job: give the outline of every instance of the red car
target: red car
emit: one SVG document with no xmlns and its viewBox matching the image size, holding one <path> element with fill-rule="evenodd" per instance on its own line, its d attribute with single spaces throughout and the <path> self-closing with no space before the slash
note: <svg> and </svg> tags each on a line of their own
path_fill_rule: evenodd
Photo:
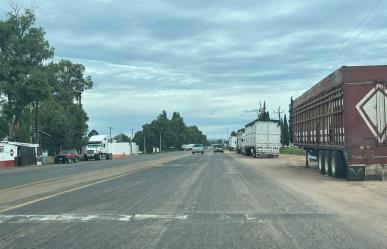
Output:
<svg viewBox="0 0 387 249">
<path fill-rule="evenodd" d="M 78 153 L 75 149 L 69 149 L 67 150 L 63 150 L 57 155 L 55 159 L 55 163 L 67 163 L 76 162 L 80 159 L 80 155 Z"/>
</svg>

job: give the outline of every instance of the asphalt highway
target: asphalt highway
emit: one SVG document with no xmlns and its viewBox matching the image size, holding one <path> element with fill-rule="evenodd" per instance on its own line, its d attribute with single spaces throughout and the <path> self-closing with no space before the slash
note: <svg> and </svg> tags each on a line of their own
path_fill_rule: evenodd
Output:
<svg viewBox="0 0 387 249">
<path fill-rule="evenodd" d="M 31 203 L 21 204 L 17 208 L 0 213 L 0 248 L 145 248 L 168 248 L 172 249 L 191 248 L 357 248 L 385 248 L 387 244 L 382 238 L 371 236 L 346 218 L 329 211 L 302 194 L 289 190 L 259 170 L 260 159 L 256 159 L 258 170 L 252 170 L 230 153 L 218 154 L 207 152 L 203 155 L 191 155 L 148 168 L 90 184 L 85 187 Z M 122 163 L 129 164 L 135 162 L 129 160 L 147 160 L 140 157 L 121 161 L 116 160 L 110 161 L 89 162 L 81 167 L 48 166 L 44 169 L 0 172 L 1 183 L 5 176 L 14 178 L 1 185 L 6 186 L 28 183 L 24 177 L 31 175 L 34 181 L 48 177 L 57 177 L 63 174 L 76 174 L 77 170 L 90 170 L 102 167 L 121 167 Z"/>
<path fill-rule="evenodd" d="M 132 163 L 143 162 L 154 159 L 166 158 L 172 155 L 176 154 L 176 152 L 169 153 L 154 154 L 140 155 L 135 155 L 127 158 L 121 159 L 106 160 L 96 161 L 92 160 L 88 161 L 80 161 L 76 163 L 35 166 L 21 167 L 0 170 L 0 191 L 18 186 L 24 184 L 28 184 L 40 181 L 67 176 L 78 174 L 94 170 L 112 168 L 125 166 Z"/>
</svg>

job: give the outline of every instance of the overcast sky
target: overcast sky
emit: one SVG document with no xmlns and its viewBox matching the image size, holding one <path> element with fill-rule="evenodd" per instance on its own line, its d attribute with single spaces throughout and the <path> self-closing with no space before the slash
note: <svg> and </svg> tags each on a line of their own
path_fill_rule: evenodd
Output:
<svg viewBox="0 0 387 249">
<path fill-rule="evenodd" d="M 90 118 L 89 129 L 95 128 L 101 133 L 107 133 L 108 126 L 112 126 L 114 134 L 121 132 L 129 134 L 131 128 L 140 131 L 142 125 L 156 117 L 162 110 L 166 110 L 170 117 L 173 111 L 180 112 L 188 125 L 195 124 L 211 138 L 225 138 L 227 130 L 237 130 L 256 118 L 257 103 L 265 101 L 272 117 L 276 117 L 274 112 L 279 106 L 287 112 L 290 96 L 297 97 L 319 80 L 342 65 L 387 64 L 387 0 L 320 0 L 282 0 L 274 1 L 226 0 L 219 1 L 203 0 L 65 0 L 46 0 L 20 1 L 26 8 L 33 2 L 37 9 L 38 24 L 44 28 L 51 46 L 55 47 L 55 60 L 67 59 L 84 64 L 95 83 L 95 87 L 84 95 L 83 104 Z M 6 0 L 0 0 L 1 19 L 9 8 Z"/>
</svg>

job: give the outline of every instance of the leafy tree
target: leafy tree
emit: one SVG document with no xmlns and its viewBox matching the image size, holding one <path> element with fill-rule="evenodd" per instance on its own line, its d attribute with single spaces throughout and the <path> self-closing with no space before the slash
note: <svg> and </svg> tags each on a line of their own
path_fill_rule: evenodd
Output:
<svg viewBox="0 0 387 249">
<path fill-rule="evenodd" d="M 90 137 L 95 135 L 99 135 L 99 133 L 94 129 L 90 131 L 87 136 L 88 136 L 89 139 Z"/>
<path fill-rule="evenodd" d="M 92 88 L 93 82 L 90 76 L 84 76 L 85 68 L 82 64 L 75 64 L 68 60 L 61 60 L 58 64 L 52 63 L 50 65 L 52 69 L 56 76 L 57 87 L 57 91 L 58 97 L 61 101 L 69 102 L 76 101 L 76 103 L 81 104 L 82 95 L 84 91 Z"/>
<path fill-rule="evenodd" d="M 263 107 L 261 106 L 258 111 L 258 120 L 261 121 L 270 121 L 270 115 L 268 111 L 266 109 L 266 105 L 264 101 Z"/>
<path fill-rule="evenodd" d="M 144 137 L 145 135 L 146 149 L 147 152 L 151 152 L 153 147 L 160 147 L 160 133 L 161 135 L 161 147 L 162 151 L 167 150 L 171 148 L 180 149 L 182 144 L 195 143 L 201 143 L 205 145 L 208 145 L 207 137 L 199 130 L 197 126 L 187 126 L 184 122 L 183 118 L 178 112 L 174 112 L 171 119 L 168 119 L 166 111 L 163 111 L 157 118 L 150 123 L 143 125 L 143 130 L 135 133 L 134 140 L 140 147 L 140 150 L 144 150 Z"/>
<path fill-rule="evenodd" d="M 114 140 L 121 143 L 121 142 L 125 142 L 129 143 L 130 142 L 130 138 L 126 135 L 124 133 L 120 133 L 120 134 L 114 137 L 113 136 L 113 140 Z"/>
<path fill-rule="evenodd" d="M 281 140 L 282 145 L 288 146 L 289 144 L 289 130 L 287 118 L 285 113 L 281 128 Z"/>
<path fill-rule="evenodd" d="M 231 134 L 231 136 L 237 136 L 236 132 L 234 131 L 232 131 Z"/>
<path fill-rule="evenodd" d="M 293 107 L 294 101 L 292 97 L 291 96 L 289 107 L 289 138 L 290 144 L 293 144 Z"/>
<path fill-rule="evenodd" d="M 93 82 L 90 76 L 84 75 L 85 67 L 67 60 L 63 60 L 57 63 L 47 61 L 54 56 L 54 50 L 45 38 L 45 33 L 42 28 L 35 25 L 35 13 L 29 9 L 22 10 L 18 5 L 11 4 L 11 10 L 4 20 L 0 20 L 0 138 L 8 134 L 10 139 L 22 142 L 32 142 L 35 133 L 35 141 L 41 143 L 41 147 L 54 154 L 61 148 L 76 148 L 80 150 L 85 143 L 88 117 L 82 106 L 82 94 L 93 86 Z"/>
<path fill-rule="evenodd" d="M 11 139 L 17 140 L 23 111 L 27 107 L 34 101 L 29 97 L 30 83 L 35 82 L 33 78 L 42 76 L 37 73 L 43 66 L 43 64 L 47 59 L 52 58 L 54 50 L 50 46 L 48 42 L 44 37 L 45 33 L 42 28 L 35 26 L 36 19 L 33 11 L 29 9 L 22 11 L 20 7 L 11 3 L 11 10 L 4 21 L 0 20 L 0 95 L 5 96 L 7 100 L 2 106 L 4 115 L 6 119 L 10 124 L 11 132 Z"/>
</svg>

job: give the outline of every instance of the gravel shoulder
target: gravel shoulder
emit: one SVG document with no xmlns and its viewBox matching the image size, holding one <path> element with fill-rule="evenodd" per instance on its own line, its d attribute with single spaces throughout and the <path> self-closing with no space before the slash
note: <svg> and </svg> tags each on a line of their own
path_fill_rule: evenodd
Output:
<svg viewBox="0 0 387 249">
<path fill-rule="evenodd" d="M 311 168 L 305 168 L 305 160 L 304 156 L 290 155 L 282 155 L 278 158 L 274 159 L 269 158 L 265 159 L 251 158 L 236 154 L 231 155 L 245 164 L 248 168 L 262 173 L 289 189 L 300 193 L 312 199 L 319 204 L 329 212 L 334 212 L 345 218 L 352 224 L 372 236 L 372 234 L 381 235 L 387 239 L 387 181 L 373 181 L 351 182 L 341 179 L 335 179 L 331 177 L 322 175 L 318 172 L 317 163 L 311 163 Z"/>
</svg>

